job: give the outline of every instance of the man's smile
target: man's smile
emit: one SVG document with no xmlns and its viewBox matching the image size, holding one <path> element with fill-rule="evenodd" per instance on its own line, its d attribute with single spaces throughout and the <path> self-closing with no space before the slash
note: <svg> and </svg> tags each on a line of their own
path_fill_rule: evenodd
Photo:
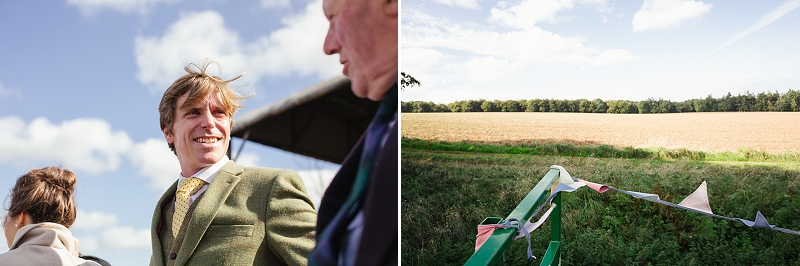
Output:
<svg viewBox="0 0 800 266">
<path fill-rule="evenodd" d="M 220 140 L 219 138 L 215 137 L 202 137 L 194 139 L 195 142 L 204 143 L 215 143 Z"/>
</svg>

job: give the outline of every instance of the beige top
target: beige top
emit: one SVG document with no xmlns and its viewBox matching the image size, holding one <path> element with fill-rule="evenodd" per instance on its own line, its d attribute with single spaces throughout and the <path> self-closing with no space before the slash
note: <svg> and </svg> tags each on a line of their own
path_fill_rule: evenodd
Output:
<svg viewBox="0 0 800 266">
<path fill-rule="evenodd" d="M 0 266 L 32 265 L 53 266 L 73 266 L 77 265 L 86 266 L 99 266 L 101 265 L 93 261 L 88 261 L 77 257 L 76 240 L 67 228 L 60 224 L 45 222 L 46 223 L 30 224 L 20 229 L 15 236 L 9 251 L 0 255 Z"/>
</svg>

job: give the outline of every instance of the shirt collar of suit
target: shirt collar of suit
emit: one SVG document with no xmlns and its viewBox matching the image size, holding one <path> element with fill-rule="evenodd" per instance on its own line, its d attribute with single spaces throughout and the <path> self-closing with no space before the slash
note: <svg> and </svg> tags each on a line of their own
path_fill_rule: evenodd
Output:
<svg viewBox="0 0 800 266">
<path fill-rule="evenodd" d="M 226 155 L 213 165 L 204 168 L 199 171 L 190 177 L 195 177 L 203 180 L 207 183 L 211 183 L 219 170 L 226 164 L 230 161 L 229 157 Z M 179 172 L 179 180 L 185 177 Z"/>
</svg>

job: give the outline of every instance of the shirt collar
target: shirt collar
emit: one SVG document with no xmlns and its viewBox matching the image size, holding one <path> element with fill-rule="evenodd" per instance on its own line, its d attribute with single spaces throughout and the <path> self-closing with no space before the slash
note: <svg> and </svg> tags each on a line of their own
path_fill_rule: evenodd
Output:
<svg viewBox="0 0 800 266">
<path fill-rule="evenodd" d="M 192 176 L 203 180 L 210 184 L 213 180 L 217 172 L 226 164 L 230 161 L 229 157 L 226 155 L 214 164 L 210 166 L 204 168 L 199 171 Z M 179 172 L 179 180 L 185 177 Z"/>
</svg>

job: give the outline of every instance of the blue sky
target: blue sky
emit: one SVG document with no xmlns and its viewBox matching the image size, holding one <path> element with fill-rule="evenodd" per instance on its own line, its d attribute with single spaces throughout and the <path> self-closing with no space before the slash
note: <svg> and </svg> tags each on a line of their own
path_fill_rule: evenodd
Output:
<svg viewBox="0 0 800 266">
<path fill-rule="evenodd" d="M 733 1 L 657 0 L 632 1 L 594 0 L 519 0 L 497 1 L 473 0 L 403 0 L 401 15 L 401 70 L 419 80 L 423 86 L 404 90 L 402 101 L 420 100 L 444 103 L 470 99 L 502 100 L 543 98 L 570 99 L 643 100 L 651 97 L 680 101 L 708 96 L 721 97 L 730 91 L 733 95 L 754 92 L 800 90 L 800 13 L 798 0 Z"/>
<path fill-rule="evenodd" d="M 22 1 L 0 0 L 0 193 L 5 198 L 17 177 L 34 168 L 57 164 L 72 170 L 78 175 L 77 197 L 79 212 L 73 232 L 80 240 L 81 252 L 101 257 L 116 265 L 147 265 L 150 254 L 149 226 L 155 203 L 163 192 L 176 178 L 179 170 L 176 158 L 168 149 L 158 125 L 157 107 L 164 90 L 183 73 L 183 66 L 207 58 L 217 60 L 225 67 L 217 74 L 227 79 L 247 71 L 245 76 L 235 82 L 243 93 L 255 93 L 239 114 L 279 100 L 299 90 L 341 74 L 338 56 L 325 56 L 322 46 L 328 24 L 322 12 L 321 0 L 253 0 L 249 1 L 203 0 L 114 0 Z M 305 178 L 310 195 L 324 190 L 316 180 L 329 180 L 339 166 L 251 143 L 237 161 L 242 164 L 296 169 Z M 237 148 L 240 142 L 235 138 L 233 145 Z M 2 243 L 0 253 L 8 249 Z"/>
</svg>

